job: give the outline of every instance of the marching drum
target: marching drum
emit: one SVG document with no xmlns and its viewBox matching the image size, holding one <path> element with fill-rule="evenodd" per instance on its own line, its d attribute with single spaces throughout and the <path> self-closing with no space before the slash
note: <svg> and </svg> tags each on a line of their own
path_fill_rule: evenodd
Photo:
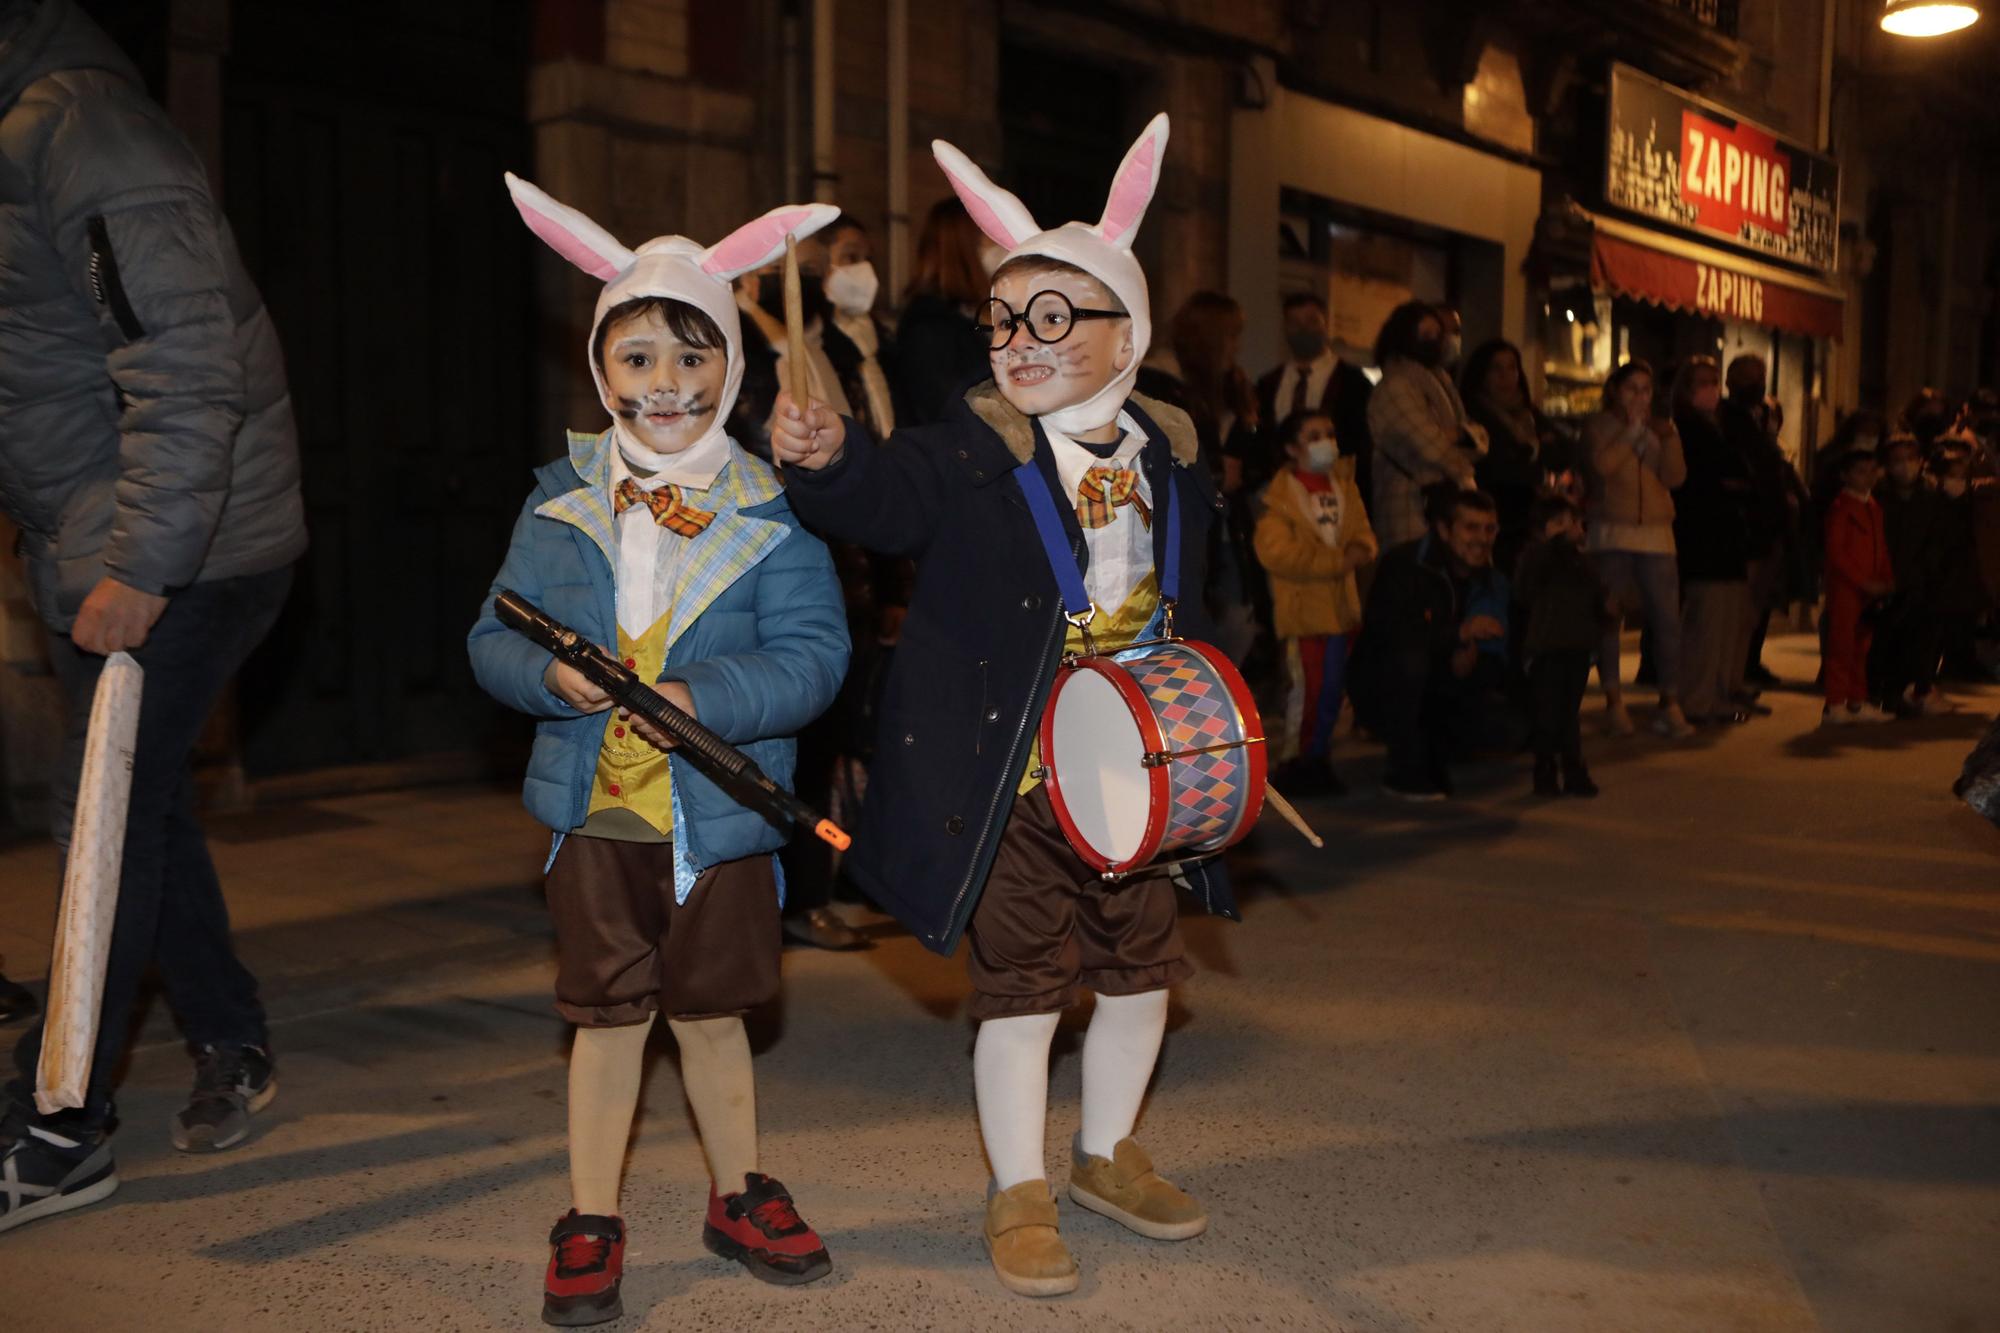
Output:
<svg viewBox="0 0 2000 1333">
<path fill-rule="evenodd" d="M 1224 654 L 1206 643 L 1169 639 L 1107 656 L 1085 656 L 1064 663 L 1055 681 L 1039 734 L 1052 808 L 1070 843 L 1088 864 L 1109 878 L 1160 862 L 1194 859 L 1219 852 L 1244 837 L 1258 818 L 1266 793 L 1266 750 L 1259 714 L 1241 674 Z"/>
</svg>

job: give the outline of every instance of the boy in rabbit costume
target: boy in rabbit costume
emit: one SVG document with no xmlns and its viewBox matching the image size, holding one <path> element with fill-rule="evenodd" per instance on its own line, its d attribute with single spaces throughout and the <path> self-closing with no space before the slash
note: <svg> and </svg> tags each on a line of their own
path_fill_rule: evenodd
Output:
<svg viewBox="0 0 2000 1333">
<path fill-rule="evenodd" d="M 850 869 L 929 946 L 945 954 L 968 932 L 979 1125 L 992 1170 L 984 1232 L 994 1268 L 1008 1289 L 1034 1296 L 1073 1291 L 1078 1271 L 1062 1241 L 1044 1160 L 1049 1045 L 1061 1014 L 1086 987 L 1098 995 L 1083 1051 L 1083 1115 L 1068 1180 L 1071 1199 L 1154 1239 L 1189 1239 L 1207 1226 L 1199 1204 L 1156 1174 L 1131 1133 L 1164 1036 L 1170 986 L 1188 975 L 1171 879 L 1160 871 L 1105 885 L 1068 844 L 1052 812 L 1033 738 L 1062 655 L 1084 648 L 1080 627 L 1065 620 L 1055 560 L 1082 566 L 1092 639 L 1102 652 L 1157 634 L 1164 569 L 1177 560 L 1181 586 L 1199 589 L 1215 497 L 1186 414 L 1131 393 L 1151 336 L 1147 284 L 1130 246 L 1157 182 L 1168 129 L 1164 115 L 1152 122 L 1122 163 L 1101 222 L 1045 229 L 950 144 L 934 143 L 936 157 L 982 231 L 1007 249 L 985 316 L 993 378 L 970 387 L 945 422 L 877 440 L 820 405 L 778 401 L 773 452 L 787 463 L 793 502 L 810 524 L 838 538 L 917 560 L 916 586 L 882 707 L 883 728 Z M 1186 885 L 1213 911 L 1234 915 L 1219 865 L 1188 867 Z M 1198 606 L 1178 609 L 1180 630 L 1206 638 Z M 1029 497 L 1042 485 L 1052 498 L 1038 526 Z"/>
<path fill-rule="evenodd" d="M 823 205 L 780 207 L 709 248 L 668 236 L 629 251 L 587 218 L 509 174 L 511 196 L 530 228 L 568 261 L 608 283 L 598 299 L 587 352 L 611 428 L 568 435 L 568 456 L 539 470 L 494 587 L 516 589 L 556 618 L 609 647 L 664 696 L 745 751 L 779 782 L 791 778 L 795 734 L 835 698 L 850 652 L 840 589 L 825 545 L 799 528 L 771 467 L 744 452 L 724 431 L 743 373 L 732 279 L 781 255 L 787 234 L 809 234 L 837 214 Z M 683 1079 L 713 1179 L 703 1241 L 769 1282 L 806 1283 L 830 1271 L 825 1249 L 778 1182 L 758 1172 L 754 1085 L 742 1014 L 777 994 L 781 889 L 773 856 L 787 836 L 670 752 L 673 743 L 532 642 L 500 625 L 490 598 L 469 638 L 476 678 L 497 700 L 539 719 L 524 795 L 529 809 L 556 833 L 546 887 L 558 943 L 557 1009 L 577 1026 L 568 1086 L 572 1207 L 553 1231 L 543 1318 L 564 1325 L 617 1318 L 624 1238 L 618 1192 L 652 1018 L 663 1011 L 680 1047 Z"/>
</svg>

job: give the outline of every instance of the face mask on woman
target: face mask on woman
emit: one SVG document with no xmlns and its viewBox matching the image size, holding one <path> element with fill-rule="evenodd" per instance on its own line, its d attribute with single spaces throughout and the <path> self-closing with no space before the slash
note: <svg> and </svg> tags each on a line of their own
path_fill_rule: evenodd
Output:
<svg viewBox="0 0 2000 1333">
<path fill-rule="evenodd" d="M 841 313 L 852 316 L 864 314 L 872 310 L 879 290 L 879 278 L 871 262 L 866 260 L 833 268 L 824 280 L 825 295 Z"/>
<path fill-rule="evenodd" d="M 1332 440 L 1323 438 L 1308 441 L 1306 447 L 1305 469 L 1311 473 L 1326 474 L 1332 471 L 1338 456 L 1337 444 Z"/>
</svg>

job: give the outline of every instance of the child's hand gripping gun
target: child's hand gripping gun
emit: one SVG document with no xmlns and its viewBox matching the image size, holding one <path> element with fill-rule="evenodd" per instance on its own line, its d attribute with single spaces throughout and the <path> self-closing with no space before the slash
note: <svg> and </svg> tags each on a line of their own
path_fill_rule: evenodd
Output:
<svg viewBox="0 0 2000 1333">
<path fill-rule="evenodd" d="M 495 598 L 495 612 L 500 622 L 554 653 L 556 657 L 606 692 L 620 707 L 647 718 L 678 742 L 687 757 L 743 804 L 777 823 L 790 823 L 807 829 L 839 851 L 848 849 L 851 836 L 769 778 L 743 753 L 661 696 L 615 658 L 573 630 L 551 618 L 520 594 L 503 588 Z"/>
</svg>

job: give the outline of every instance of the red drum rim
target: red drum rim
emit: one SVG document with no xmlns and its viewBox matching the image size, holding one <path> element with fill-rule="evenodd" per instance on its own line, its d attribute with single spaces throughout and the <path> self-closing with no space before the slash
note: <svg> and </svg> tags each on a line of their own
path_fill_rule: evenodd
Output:
<svg viewBox="0 0 2000 1333">
<path fill-rule="evenodd" d="M 1247 682 L 1230 658 L 1214 646 L 1203 641 L 1181 640 L 1180 646 L 1204 659 L 1222 681 L 1236 709 L 1245 747 L 1251 785 L 1251 799 L 1246 801 L 1239 823 L 1225 835 L 1214 840 L 1201 850 L 1211 853 L 1225 850 L 1246 836 L 1260 818 L 1267 788 L 1269 742 L 1265 738 L 1261 715 Z"/>
<path fill-rule="evenodd" d="M 1166 766 L 1148 770 L 1148 825 L 1133 856 L 1121 861 L 1112 861 L 1091 849 L 1070 814 L 1052 758 L 1055 702 L 1068 677 L 1078 670 L 1091 670 L 1111 683 L 1138 724 L 1146 750 L 1156 753 L 1168 749 L 1156 715 L 1131 673 L 1109 656 L 1082 657 L 1060 667 L 1038 730 L 1044 775 L 1054 812 L 1068 842 L 1086 864 L 1100 873 L 1122 874 L 1146 866 L 1159 855 L 1165 835 L 1171 790 Z M 1220 852 L 1242 840 L 1257 823 L 1265 801 L 1268 776 L 1268 746 L 1260 714 L 1246 680 L 1227 655 L 1209 643 L 1193 640 L 1174 640 L 1175 645 L 1201 658 L 1217 675 L 1231 699 L 1245 745 L 1251 793 L 1235 826 L 1209 843 L 1186 849 L 1204 855 Z"/>
<path fill-rule="evenodd" d="M 1082 657 L 1059 668 L 1038 730 L 1042 765 L 1053 811 L 1068 842 L 1086 864 L 1099 873 L 1121 874 L 1145 865 L 1158 855 L 1165 833 L 1170 791 L 1167 770 L 1160 766 L 1147 770 L 1149 796 L 1147 826 L 1134 855 L 1122 861 L 1112 861 L 1093 850 L 1075 823 L 1062 792 L 1053 756 L 1055 705 L 1065 682 L 1078 671 L 1091 671 L 1107 680 L 1117 691 L 1142 733 L 1142 743 L 1149 753 L 1165 749 L 1164 738 L 1149 703 L 1130 673 L 1108 657 Z"/>
</svg>

